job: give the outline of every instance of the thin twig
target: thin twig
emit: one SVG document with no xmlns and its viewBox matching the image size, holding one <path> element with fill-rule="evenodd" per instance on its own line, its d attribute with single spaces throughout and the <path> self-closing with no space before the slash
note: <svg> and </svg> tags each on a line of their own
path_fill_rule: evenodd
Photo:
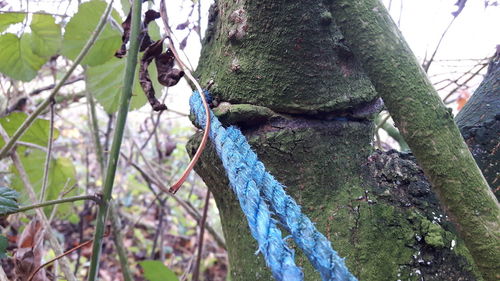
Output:
<svg viewBox="0 0 500 281">
<path fill-rule="evenodd" d="M 75 188 L 78 186 L 75 184 L 68 188 L 69 184 L 71 180 L 70 178 L 67 178 L 62 190 L 59 194 L 57 199 L 61 199 L 69 193 Z M 55 205 L 52 209 L 51 213 L 49 217 L 49 223 L 51 223 L 55 217 L 56 215 L 57 210 L 59 206 L 60 205 Z"/>
<path fill-rule="evenodd" d="M 165 32 L 167 36 L 167 37 L 175 39 L 178 43 L 180 42 L 171 29 L 168 20 L 168 15 L 164 1 L 165 0 L 161 0 L 160 5 L 160 12 L 161 16 L 164 26 Z M 189 65 L 189 70 L 191 71 L 194 69 L 187 55 L 184 51 L 185 50 L 181 50 Z"/>
<path fill-rule="evenodd" d="M 150 258 L 154 260 L 155 259 L 155 255 L 156 249 L 158 242 L 159 239 L 162 234 L 164 217 L 165 213 L 165 209 L 164 207 L 165 205 L 164 200 L 160 199 L 162 198 L 157 197 L 159 202 L 161 202 L 159 208 L 157 205 L 157 212 L 159 212 L 158 221 L 158 227 L 156 228 L 152 246 L 151 251 Z M 163 249 L 163 245 L 161 242 L 159 248 L 161 252 L 162 247 Z M 148 184 L 151 190 L 152 190 L 151 183 L 148 182 Z"/>
<path fill-rule="evenodd" d="M 187 211 L 187 213 L 199 223 L 201 220 L 201 215 L 190 203 L 185 201 L 181 199 L 176 195 L 169 192 L 167 187 L 162 181 L 152 177 L 145 171 L 136 163 L 127 159 L 125 154 L 121 153 L 121 156 L 125 158 L 125 160 L 129 162 L 131 166 L 139 172 L 146 182 L 150 182 L 158 188 L 167 194 L 168 196 L 173 198 L 183 209 Z M 227 249 L 224 239 L 219 235 L 211 225 L 206 222 L 205 226 L 216 242 L 218 246 L 224 249 Z"/>
<path fill-rule="evenodd" d="M 33 148 L 46 152 L 48 151 L 47 148 L 39 145 L 27 142 L 19 141 L 16 143 L 19 145 L 25 146 L 31 148 Z"/>
<path fill-rule="evenodd" d="M 79 195 L 81 196 L 76 196 L 60 199 L 52 200 L 27 206 L 22 207 L 14 211 L 6 213 L 5 215 L 9 215 L 11 214 L 23 212 L 34 209 L 48 206 L 61 204 L 65 203 L 78 201 L 85 200 L 90 200 L 96 202 L 98 205 L 101 201 L 100 197 L 99 197 L 95 195 Z"/>
<path fill-rule="evenodd" d="M 121 232 L 122 228 L 120 221 L 119 215 L 116 209 L 116 205 L 112 203 L 110 205 L 110 213 L 111 229 L 113 233 L 112 239 L 113 239 L 119 259 L 121 270 L 122 268 L 122 274 L 125 281 L 133 281 L 132 273 L 131 273 L 129 264 L 128 263 L 127 252 L 123 242 L 123 237 Z"/>
<path fill-rule="evenodd" d="M 76 246 L 65 252 L 59 255 L 52 259 L 41 265 L 32 273 L 28 279 L 28 281 L 32 281 L 34 277 L 41 269 L 50 264 L 62 258 L 79 249 L 88 245 L 93 242 L 93 239 L 91 239 L 81 244 Z M 108 233 L 103 236 L 106 237 L 110 234 Z"/>
<path fill-rule="evenodd" d="M 111 137 L 112 129 L 113 131 L 114 115 L 112 114 L 108 114 L 108 121 L 106 131 L 104 135 L 105 138 L 104 143 L 103 149 L 104 157 L 104 162 L 107 163 L 107 156 L 109 152 L 109 144 Z"/>
<path fill-rule="evenodd" d="M 85 146 L 85 179 L 85 191 L 87 194 L 90 180 L 89 163 L 89 150 L 88 146 Z M 85 225 L 85 221 L 84 219 L 80 219 L 79 224 L 79 244 L 83 243 L 84 234 L 83 232 Z M 80 266 L 81 250 L 78 250 L 74 269 L 75 276 L 78 272 L 79 266 Z M 90 209 L 87 201 L 85 201 L 84 204 L 83 208 L 83 212 L 89 211 Z M 80 212 L 79 214 L 81 218 L 82 217 L 82 213 Z"/>
<path fill-rule="evenodd" d="M 142 150 L 145 148 L 152 136 L 158 127 L 160 123 L 160 119 L 162 114 L 164 111 L 160 111 L 157 116 L 156 121 L 155 123 L 153 120 L 153 128 L 151 132 L 152 133 L 149 133 L 147 138 L 144 142 L 139 149 Z M 166 92 L 163 98 L 162 103 L 163 104 L 165 104 L 165 101 L 168 94 L 168 88 L 166 88 Z M 146 131 L 147 129 L 147 122 L 146 125 Z"/>
<path fill-rule="evenodd" d="M 451 91 L 447 94 L 447 95 L 443 100 L 444 103 L 447 104 L 452 103 L 447 100 L 455 93 L 455 92 L 465 85 L 475 77 L 485 68 L 489 65 L 487 64 L 485 64 L 462 83 L 456 87 Z"/>
<path fill-rule="evenodd" d="M 34 90 L 29 93 L 29 96 L 34 96 L 39 94 L 44 91 L 50 90 L 56 87 L 57 84 L 53 84 L 37 89 Z M 79 76 L 74 77 L 71 79 L 70 79 L 63 84 L 63 86 L 69 85 L 77 82 L 80 81 L 84 80 L 84 76 L 83 75 L 79 75 Z"/>
<path fill-rule="evenodd" d="M 95 151 L 100 169 L 100 174 L 103 179 L 104 177 L 105 167 L 105 163 L 103 151 L 99 136 L 99 128 L 97 116 L 95 103 L 94 98 L 89 90 L 85 91 L 88 105 L 88 113 L 90 117 L 89 123 L 90 131 L 91 131 L 94 144 L 96 151 Z"/>
<path fill-rule="evenodd" d="M 198 240 L 198 249 L 197 256 L 193 273 L 192 281 L 198 281 L 199 277 L 200 264 L 201 262 L 203 247 L 203 242 L 205 226 L 205 222 L 206 222 L 209 203 L 210 196 L 210 192 L 208 188 L 207 189 L 205 203 L 201 220 L 199 224 L 200 228 L 200 232 Z"/>
<path fill-rule="evenodd" d="M 45 199 L 45 195 L 48 182 L 49 173 L 50 169 L 50 165 L 52 158 L 53 139 L 54 135 L 54 108 L 55 104 L 53 100 L 50 105 L 50 122 L 49 131 L 48 144 L 45 162 L 43 178 L 42 186 L 40 196 L 40 200 L 38 201 L 43 202 Z"/>
<path fill-rule="evenodd" d="M 202 39 L 201 28 L 201 1 L 198 1 L 198 8 L 197 6 L 198 18 L 197 22 L 198 26 L 198 30 L 197 32 L 199 37 L 200 43 L 201 45 L 202 41 L 203 37 Z"/>
<path fill-rule="evenodd" d="M 455 15 L 447 27 L 442 34 L 434 51 L 432 55 L 429 60 L 422 65 L 423 68 L 426 73 L 427 73 L 430 66 L 434 60 L 436 54 L 441 44 L 443 39 L 454 22 L 457 17 Z"/>
<path fill-rule="evenodd" d="M 465 72 L 461 73 L 461 75 L 455 79 L 454 80 L 448 79 L 443 80 L 449 82 L 445 85 L 435 90 L 438 91 L 438 92 L 454 84 L 457 85 L 459 84 L 459 80 L 463 78 L 469 74 L 471 74 L 474 76 L 473 77 L 479 73 L 477 72 L 471 72 L 478 66 L 482 66 L 480 70 L 481 70 L 488 66 L 488 63 L 482 63 L 474 65 L 470 70 L 469 70 Z M 439 84 L 441 81 L 437 83 L 433 83 L 433 85 Z"/>
</svg>

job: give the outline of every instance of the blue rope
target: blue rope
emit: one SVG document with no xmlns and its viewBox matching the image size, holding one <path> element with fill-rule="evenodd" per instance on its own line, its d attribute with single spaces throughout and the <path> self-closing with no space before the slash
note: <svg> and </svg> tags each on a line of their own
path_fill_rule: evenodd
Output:
<svg viewBox="0 0 500 281">
<path fill-rule="evenodd" d="M 347 268 L 343 260 L 331 246 L 330 242 L 315 227 L 308 217 L 303 214 L 294 199 L 287 195 L 282 185 L 269 173 L 265 169 L 264 165 L 253 151 L 240 130 L 233 126 L 224 128 L 218 119 L 210 112 L 211 124 L 209 136 L 213 143 L 227 173 L 230 184 L 237 196 L 244 214 L 247 218 L 252 235 L 257 241 L 261 251 L 276 280 L 303 280 L 302 271 L 294 264 L 293 253 L 282 239 L 281 232 L 276 226 L 276 222 L 271 218 L 271 211 L 276 214 L 286 230 L 290 232 L 296 243 L 304 252 L 312 264 L 318 271 L 324 281 L 358 281 Z M 199 94 L 196 90 L 190 98 L 191 110 L 200 126 L 204 127 L 206 123 L 205 111 Z M 205 96 L 210 99 L 208 92 L 205 92 Z M 270 211 L 266 204 L 270 205 Z"/>
</svg>

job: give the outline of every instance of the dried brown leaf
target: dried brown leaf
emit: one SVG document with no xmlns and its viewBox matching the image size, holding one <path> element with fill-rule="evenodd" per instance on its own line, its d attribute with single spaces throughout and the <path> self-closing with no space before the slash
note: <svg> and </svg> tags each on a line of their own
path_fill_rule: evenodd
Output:
<svg viewBox="0 0 500 281">
<path fill-rule="evenodd" d="M 143 90 L 145 93 L 148 100 L 152 107 L 154 111 L 159 111 L 167 109 L 166 105 L 162 104 L 156 97 L 152 82 L 149 75 L 148 68 L 153 59 L 160 55 L 163 49 L 163 39 L 154 43 L 147 48 L 146 49 L 143 56 L 141 60 L 139 72 L 139 81 Z"/>
<path fill-rule="evenodd" d="M 150 10 L 146 11 L 144 15 L 144 21 L 143 21 L 140 35 L 141 41 L 140 51 L 142 52 L 149 46 L 153 43 L 148 33 L 148 29 L 147 28 L 149 23 L 159 18 L 160 17 L 160 13 L 154 10 L 150 9 Z M 130 11 L 122 25 L 123 31 L 121 48 L 114 55 L 119 58 L 122 58 L 127 54 L 126 45 L 128 42 L 130 37 L 131 19 L 131 15 Z"/>
<path fill-rule="evenodd" d="M 43 240 L 41 239 L 43 235 L 43 231 L 41 222 L 37 220 L 31 221 L 18 238 L 16 251 L 14 255 L 14 271 L 16 280 L 28 280 L 30 275 L 41 265 L 43 254 Z M 44 270 L 41 270 L 34 276 L 33 281 L 49 281 Z"/>
<path fill-rule="evenodd" d="M 181 70 L 173 68 L 174 64 L 175 58 L 171 50 L 167 48 L 167 50 L 156 58 L 155 62 L 157 67 L 158 73 L 158 79 L 159 83 L 167 87 L 175 86 L 184 75 L 184 72 Z"/>
<path fill-rule="evenodd" d="M 122 40 L 122 44 L 119 50 L 115 53 L 115 57 L 122 58 L 126 55 L 127 50 L 126 49 L 126 45 L 129 40 L 130 35 L 131 19 L 131 11 L 129 11 L 129 12 L 126 19 L 125 20 L 122 24 L 123 31 Z"/>
</svg>

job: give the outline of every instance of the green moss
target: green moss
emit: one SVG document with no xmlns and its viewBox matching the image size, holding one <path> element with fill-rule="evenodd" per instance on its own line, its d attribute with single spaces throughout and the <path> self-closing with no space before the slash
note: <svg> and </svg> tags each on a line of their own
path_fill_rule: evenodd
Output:
<svg viewBox="0 0 500 281">
<path fill-rule="evenodd" d="M 234 104 L 243 103 L 263 106 L 277 112 L 288 113 L 304 113 L 311 114 L 349 108 L 374 99 L 376 94 L 370 82 L 364 73 L 361 64 L 350 55 L 341 41 L 342 36 L 333 22 L 330 13 L 320 0 L 308 0 L 295 3 L 279 1 L 237 1 L 222 0 L 218 2 L 219 12 L 210 35 L 203 48 L 198 73 L 203 84 L 213 79 L 212 93 L 224 101 Z M 239 63 L 235 71 L 234 60 Z"/>
<path fill-rule="evenodd" d="M 426 220 L 422 220 L 420 223 L 421 231 L 424 236 L 425 242 L 429 245 L 433 246 L 434 247 L 445 247 L 444 236 L 445 232 L 443 228 L 437 224 L 430 222 L 432 221 Z"/>
<path fill-rule="evenodd" d="M 268 108 L 249 104 L 239 104 L 233 105 L 226 102 L 223 102 L 213 109 L 214 115 L 216 115 L 223 124 L 236 124 L 236 123 L 248 125 L 252 125 L 264 122 L 270 119 L 270 118 L 280 116 Z"/>
<path fill-rule="evenodd" d="M 377 91 L 383 99 L 401 133 L 424 170 L 441 203 L 459 226 L 458 230 L 463 238 L 486 280 L 498 280 L 498 262 L 500 258 L 500 208 L 465 143 L 450 113 L 444 105 L 382 3 L 377 0 L 365 0 L 361 1 L 339 0 L 330 5 L 335 21 L 340 27 L 355 56 L 363 61 L 363 65 Z M 439 243 L 437 239 L 430 239 L 434 242 Z"/>
<path fill-rule="evenodd" d="M 379 281 L 394 280 L 420 280 L 416 270 L 423 268 L 429 269 L 425 276 L 427 281 L 471 280 L 461 265 L 456 269 L 456 256 L 449 250 L 436 252 L 434 247 L 429 247 L 421 236 L 420 224 L 426 218 L 417 211 L 395 200 L 393 194 L 401 191 L 399 184 L 381 188 L 378 182 L 366 177 L 370 160 L 373 124 L 369 122 L 331 121 L 322 120 L 314 113 L 344 110 L 374 99 L 375 93 L 360 64 L 343 42 L 343 38 L 334 22 L 325 25 L 329 10 L 324 6 L 325 1 L 308 0 L 302 1 L 240 1 L 218 0 L 218 18 L 211 22 L 211 30 L 204 46 L 198 73 L 203 84 L 212 78 L 215 83 L 211 90 L 217 100 L 231 104 L 222 103 L 215 111 L 227 123 L 236 123 L 242 127 L 253 148 L 271 173 L 287 187 L 287 191 L 297 202 L 322 233 L 327 236 L 340 256 L 345 257 L 349 269 L 361 280 Z M 248 230 L 246 222 L 235 197 L 229 188 L 224 169 L 210 145 L 202 155 L 201 161 L 195 168 L 213 193 L 219 209 L 228 248 L 232 281 L 272 280 L 261 256 L 254 253 L 258 248 Z M 394 170 L 386 166 L 384 176 L 396 182 L 403 173 L 404 183 L 419 181 L 411 168 Z M 291 243 L 296 252 L 296 262 L 303 267 L 306 280 L 320 280 L 319 276 L 296 246 Z M 421 267 L 419 258 L 433 259 L 432 264 Z M 445 231 L 441 236 L 446 246 L 450 238 Z M 234 32 L 244 28 L 245 33 L 238 37 Z M 187 148 L 194 154 L 195 142 Z M 441 259 L 440 253 L 446 254 L 446 263 Z M 301 112 L 307 115 L 290 115 Z"/>
</svg>

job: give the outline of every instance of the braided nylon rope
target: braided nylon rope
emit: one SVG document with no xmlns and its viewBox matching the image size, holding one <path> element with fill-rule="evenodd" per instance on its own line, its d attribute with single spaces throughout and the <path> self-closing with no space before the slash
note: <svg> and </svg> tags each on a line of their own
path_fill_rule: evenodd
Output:
<svg viewBox="0 0 500 281">
<path fill-rule="evenodd" d="M 237 195 L 242 209 L 247 219 L 252 235 L 259 243 L 259 251 L 263 253 L 264 257 L 276 280 L 303 280 L 302 273 L 293 261 L 293 253 L 284 242 L 281 235 L 281 231 L 277 228 L 267 204 L 270 204 L 271 211 L 276 214 L 286 230 L 290 232 L 296 243 L 304 252 L 312 264 L 318 271 L 324 281 L 358 281 L 347 268 L 343 260 L 331 246 L 330 242 L 315 227 L 308 217 L 301 213 L 300 207 L 290 196 L 286 194 L 283 187 L 270 173 L 266 171 L 264 165 L 253 151 L 240 130 L 232 126 L 224 128 L 218 119 L 210 111 L 211 124 L 210 137 L 222 162 L 233 190 Z M 204 108 L 199 94 L 196 90 L 190 98 L 191 110 L 195 117 L 198 124 L 203 128 L 206 124 Z M 205 92 L 206 98 L 210 99 L 208 92 Z"/>
</svg>

